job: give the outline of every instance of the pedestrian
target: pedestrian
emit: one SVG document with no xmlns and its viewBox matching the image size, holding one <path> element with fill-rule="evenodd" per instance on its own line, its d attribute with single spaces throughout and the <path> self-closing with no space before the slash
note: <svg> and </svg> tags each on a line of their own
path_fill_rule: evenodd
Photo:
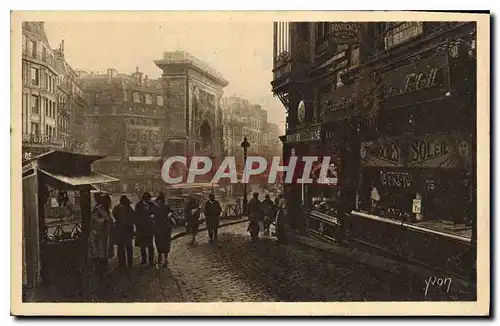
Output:
<svg viewBox="0 0 500 326">
<path fill-rule="evenodd" d="M 115 222 L 111 212 L 112 204 L 111 198 L 109 194 L 105 193 L 106 194 L 102 194 L 102 206 L 106 211 L 111 220 L 110 226 L 109 227 L 108 248 L 109 252 L 108 255 L 108 259 L 114 258 L 115 254 L 116 237 Z"/>
<path fill-rule="evenodd" d="M 193 244 L 196 240 L 196 236 L 199 226 L 199 218 L 200 212 L 199 207 L 196 202 L 194 198 L 189 198 L 186 203 L 184 211 L 185 215 L 185 220 L 186 218 L 188 232 L 192 235 L 192 239 L 191 244 Z"/>
<path fill-rule="evenodd" d="M 151 195 L 147 192 L 145 192 L 142 197 L 135 207 L 135 217 L 136 233 L 135 246 L 140 247 L 141 255 L 141 266 L 149 262 L 152 267 L 154 263 L 153 224 L 155 209 L 151 200 Z"/>
<path fill-rule="evenodd" d="M 263 212 L 264 220 L 264 235 L 269 235 L 269 228 L 272 221 L 275 217 L 276 215 L 276 211 L 274 205 L 274 203 L 270 198 L 269 194 L 266 194 L 265 197 L 264 201 L 262 201 Z"/>
<path fill-rule="evenodd" d="M 288 217 L 288 208 L 286 202 L 287 201 L 282 200 L 276 216 L 276 233 L 278 240 L 279 243 L 283 243 L 283 244 L 287 242 L 286 227 L 286 221 Z"/>
<path fill-rule="evenodd" d="M 209 200 L 205 204 L 205 210 L 206 222 L 208 231 L 209 239 L 209 243 L 212 243 L 217 240 L 218 231 L 220 216 L 222 209 L 220 204 L 215 198 L 214 194 L 210 192 L 209 196 Z"/>
<path fill-rule="evenodd" d="M 254 192 L 253 194 L 253 198 L 249 201 L 248 206 L 248 212 L 250 220 L 247 230 L 250 232 L 253 242 L 257 241 L 259 233 L 261 229 L 261 224 L 263 220 L 263 215 L 262 204 L 258 198 L 260 193 Z"/>
<path fill-rule="evenodd" d="M 109 255 L 110 231 L 112 219 L 108 212 L 103 205 L 103 199 L 101 193 L 95 193 L 94 197 L 96 204 L 91 213 L 91 230 L 89 238 L 90 251 L 90 255 L 95 267 L 96 272 L 102 281 L 104 278 L 107 271 Z"/>
<path fill-rule="evenodd" d="M 158 255 L 157 268 L 162 267 L 166 268 L 168 264 L 168 255 L 170 251 L 171 246 L 171 242 L 172 230 L 175 226 L 175 222 L 173 219 L 173 214 L 170 209 L 169 205 L 166 202 L 164 193 L 160 193 L 156 199 L 156 210 L 155 219 L 154 238 Z"/>
<path fill-rule="evenodd" d="M 120 197 L 120 203 L 113 208 L 113 216 L 116 222 L 116 237 L 118 248 L 118 252 L 119 268 L 123 269 L 126 267 L 131 268 L 133 264 L 133 253 L 132 242 L 134 235 L 134 217 L 135 213 L 127 196 L 124 195 Z"/>
</svg>

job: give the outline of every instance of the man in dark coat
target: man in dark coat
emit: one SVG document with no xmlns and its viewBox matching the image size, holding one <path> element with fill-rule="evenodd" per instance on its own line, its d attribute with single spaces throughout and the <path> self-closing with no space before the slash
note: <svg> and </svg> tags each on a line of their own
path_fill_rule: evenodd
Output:
<svg viewBox="0 0 500 326">
<path fill-rule="evenodd" d="M 222 209 L 220 204 L 215 198 L 214 194 L 212 192 L 209 196 L 209 200 L 205 204 L 205 213 L 208 232 L 209 238 L 209 244 L 217 240 L 217 236 L 219 224 L 219 220 Z"/>
<path fill-rule="evenodd" d="M 133 258 L 132 241 L 134 234 L 134 217 L 135 213 L 130 205 L 131 203 L 127 196 L 121 196 L 119 204 L 113 208 L 112 214 L 116 221 L 116 239 L 118 247 L 119 268 L 125 268 L 127 265 L 130 269 L 133 264 Z M 124 264 L 126 260 L 127 264 Z"/>
<path fill-rule="evenodd" d="M 135 217 L 136 233 L 135 246 L 141 248 L 141 265 L 146 264 L 147 260 L 153 267 L 154 263 L 154 253 L 153 236 L 154 238 L 153 226 L 155 207 L 151 200 L 151 195 L 146 192 L 142 197 L 141 201 L 136 204 L 135 211 Z"/>
<path fill-rule="evenodd" d="M 253 198 L 249 201 L 248 206 L 249 224 L 247 230 L 251 233 L 254 231 L 258 232 L 262 231 L 260 226 L 263 220 L 263 215 L 262 202 L 258 199 L 259 195 L 256 191 L 254 194 L 253 192 Z"/>
</svg>

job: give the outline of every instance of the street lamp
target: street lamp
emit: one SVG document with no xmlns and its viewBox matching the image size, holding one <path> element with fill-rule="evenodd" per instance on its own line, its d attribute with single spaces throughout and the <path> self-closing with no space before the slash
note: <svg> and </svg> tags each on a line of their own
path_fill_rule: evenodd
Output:
<svg viewBox="0 0 500 326">
<path fill-rule="evenodd" d="M 215 153 L 212 152 L 210 155 L 210 158 L 212 162 L 212 166 L 211 170 L 212 170 L 211 172 L 212 176 L 211 181 L 212 181 L 214 177 L 215 173 L 214 166 L 214 161 L 216 157 Z M 212 192 L 213 194 L 214 192 L 214 184 L 211 182 Z"/>
<path fill-rule="evenodd" d="M 244 170 L 245 168 L 247 157 L 247 150 L 249 146 L 250 148 L 250 143 L 248 142 L 247 137 L 244 137 L 244 138 L 241 144 L 239 145 L 243 148 L 244 160 Z M 243 212 L 246 213 L 247 211 L 248 200 L 247 195 L 247 184 L 245 181 L 244 185 L 244 189 L 243 206 Z"/>
</svg>

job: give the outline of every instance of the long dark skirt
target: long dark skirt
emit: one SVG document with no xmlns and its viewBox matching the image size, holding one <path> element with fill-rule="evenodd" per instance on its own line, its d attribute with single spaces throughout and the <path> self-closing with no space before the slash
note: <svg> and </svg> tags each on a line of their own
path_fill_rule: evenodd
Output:
<svg viewBox="0 0 500 326">
<path fill-rule="evenodd" d="M 172 230 L 168 230 L 170 231 L 160 232 L 162 233 L 156 233 L 154 239 L 158 253 L 167 253 L 170 251 L 171 245 L 171 238 Z"/>
<path fill-rule="evenodd" d="M 152 247 L 153 245 L 153 235 L 151 234 L 136 234 L 135 242 L 135 246 L 138 247 Z"/>
</svg>

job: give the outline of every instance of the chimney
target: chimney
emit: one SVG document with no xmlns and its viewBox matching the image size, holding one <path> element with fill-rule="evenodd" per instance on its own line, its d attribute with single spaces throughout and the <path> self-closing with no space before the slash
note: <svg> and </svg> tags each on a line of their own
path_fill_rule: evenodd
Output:
<svg viewBox="0 0 500 326">
<path fill-rule="evenodd" d="M 110 83 L 111 83 L 114 76 L 113 69 L 109 68 L 107 70 L 107 82 Z"/>
<path fill-rule="evenodd" d="M 64 39 L 62 39 L 61 44 L 61 51 L 63 55 L 64 53 Z"/>
</svg>

